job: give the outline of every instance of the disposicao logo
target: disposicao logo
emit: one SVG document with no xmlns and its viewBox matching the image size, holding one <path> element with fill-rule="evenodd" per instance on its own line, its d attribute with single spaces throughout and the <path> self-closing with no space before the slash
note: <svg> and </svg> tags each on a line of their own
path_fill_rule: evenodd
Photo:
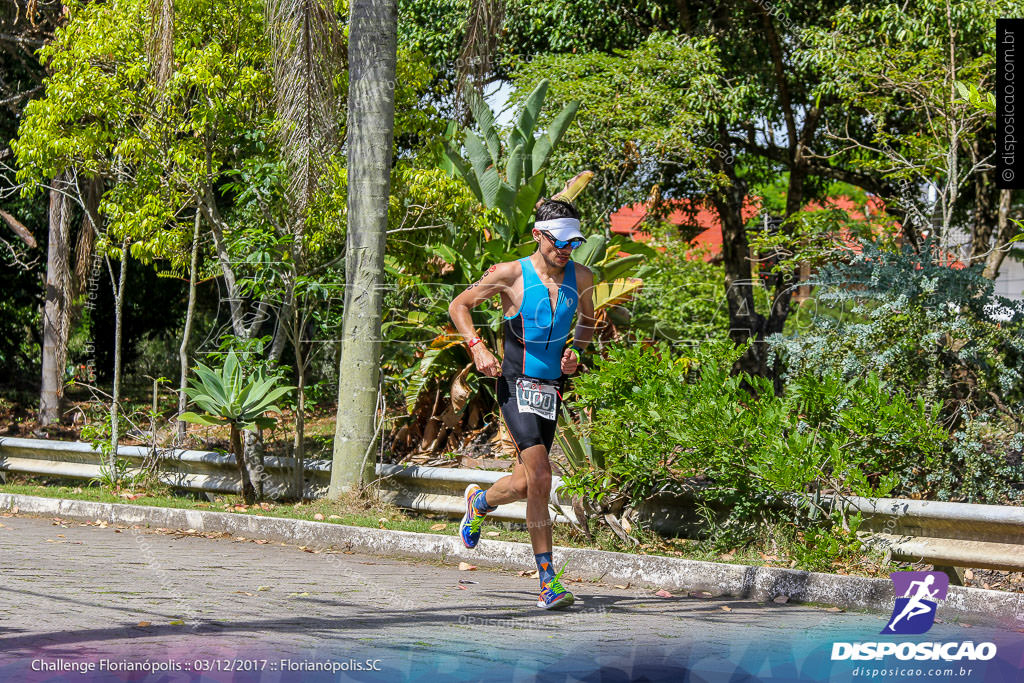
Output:
<svg viewBox="0 0 1024 683">
<path fill-rule="evenodd" d="M 948 590 L 949 576 L 942 572 L 892 572 L 890 576 L 894 587 L 895 601 L 890 619 L 880 634 L 917 635 L 926 633 L 934 624 L 938 601 L 945 599 Z M 994 658 L 997 652 L 996 644 L 989 642 L 954 641 L 947 642 L 834 642 L 831 654 L 831 660 L 879 660 L 891 655 L 900 660 L 986 661 Z"/>
</svg>

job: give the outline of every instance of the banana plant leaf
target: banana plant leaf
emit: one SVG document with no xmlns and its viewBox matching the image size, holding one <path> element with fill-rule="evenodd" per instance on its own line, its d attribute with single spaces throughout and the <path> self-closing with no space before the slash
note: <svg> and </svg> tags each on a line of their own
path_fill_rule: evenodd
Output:
<svg viewBox="0 0 1024 683">
<path fill-rule="evenodd" d="M 635 278 L 621 278 L 612 282 L 602 282 L 595 284 L 593 298 L 595 311 L 613 305 L 622 303 L 632 297 L 642 286 L 642 280 Z"/>
</svg>

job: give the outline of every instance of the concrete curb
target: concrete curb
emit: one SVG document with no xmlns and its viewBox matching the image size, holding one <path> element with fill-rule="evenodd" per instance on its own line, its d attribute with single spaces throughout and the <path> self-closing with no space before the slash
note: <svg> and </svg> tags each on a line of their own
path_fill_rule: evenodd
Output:
<svg viewBox="0 0 1024 683">
<path fill-rule="evenodd" d="M 107 523 L 224 533 L 320 548 L 333 547 L 391 557 L 406 557 L 446 562 L 465 561 L 478 565 L 511 569 L 533 568 L 532 550 L 527 544 L 483 539 L 475 550 L 465 549 L 458 537 L 347 526 L 329 523 L 231 513 L 94 502 L 0 493 L 0 511 L 58 517 L 82 520 L 101 520 Z M 889 613 L 893 603 L 892 586 L 889 580 L 810 572 L 779 568 L 754 567 L 586 549 L 555 547 L 556 563 L 569 563 L 573 575 L 616 583 L 625 583 L 674 591 L 703 591 L 752 601 L 766 601 L 785 595 L 794 603 L 821 603 L 851 609 Z M 1024 594 L 951 586 L 940 611 L 946 621 L 960 619 L 974 623 L 1024 628 Z"/>
</svg>

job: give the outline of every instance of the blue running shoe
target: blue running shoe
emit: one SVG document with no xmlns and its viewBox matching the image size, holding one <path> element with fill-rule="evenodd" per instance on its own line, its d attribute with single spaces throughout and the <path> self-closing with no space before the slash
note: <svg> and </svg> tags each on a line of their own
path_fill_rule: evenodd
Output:
<svg viewBox="0 0 1024 683">
<path fill-rule="evenodd" d="M 486 513 L 482 513 L 477 510 L 474 505 L 474 499 L 483 492 L 477 484 L 471 484 L 465 489 L 466 512 L 460 524 L 460 534 L 465 547 L 472 549 L 476 547 L 480 538 L 481 526 Z"/>
<path fill-rule="evenodd" d="M 553 579 L 544 585 L 540 593 L 537 606 L 546 610 L 566 608 L 574 603 L 574 595 L 570 592 L 564 589 L 560 583 L 559 579 L 565 567 L 563 564 L 563 568 L 557 573 Z"/>
</svg>

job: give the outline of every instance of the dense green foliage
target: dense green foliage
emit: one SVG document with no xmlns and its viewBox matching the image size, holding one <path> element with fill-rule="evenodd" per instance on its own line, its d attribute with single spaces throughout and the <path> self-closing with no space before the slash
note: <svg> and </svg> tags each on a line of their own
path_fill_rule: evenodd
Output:
<svg viewBox="0 0 1024 683">
<path fill-rule="evenodd" d="M 637 274 L 644 281 L 639 294 L 625 306 L 631 314 L 630 326 L 634 336 L 667 341 L 683 346 L 698 345 L 710 340 L 724 338 L 728 331 L 728 314 L 722 294 L 724 287 L 724 273 L 721 267 L 704 259 L 704 252 L 690 248 L 685 241 L 669 236 L 650 243 L 658 249 Z"/>
<path fill-rule="evenodd" d="M 817 286 L 816 299 L 826 305 L 846 307 L 858 320 L 852 323 L 823 316 L 812 319 L 809 332 L 789 338 L 778 336 L 771 340 L 794 377 L 805 373 L 836 374 L 849 379 L 870 372 L 877 373 L 897 391 L 947 405 L 945 413 L 956 415 L 963 404 L 973 410 L 1000 404 L 1020 404 L 1024 399 L 1024 304 L 994 295 L 992 281 L 980 276 L 980 265 L 963 268 L 944 266 L 935 243 L 926 243 L 919 254 L 907 246 L 898 251 L 883 250 L 872 242 L 862 242 L 859 252 L 847 262 L 827 265 L 808 281 Z"/>
<path fill-rule="evenodd" d="M 1024 432 L 1003 443 L 980 443 L 985 422 L 974 422 L 952 435 L 942 427 L 936 407 L 921 397 L 906 397 L 873 374 L 846 380 L 832 374 L 804 373 L 791 378 L 784 395 L 776 396 L 768 380 L 729 372 L 742 351 L 720 340 L 700 346 L 689 356 L 674 356 L 667 347 L 615 346 L 592 372 L 576 380 L 577 405 L 589 415 L 574 427 L 578 437 L 588 440 L 600 466 L 579 468 L 568 477 L 569 491 L 595 500 L 624 495 L 634 507 L 662 492 L 691 495 L 715 517 L 723 512 L 729 520 L 705 534 L 730 533 L 727 543 L 736 543 L 742 528 L 750 539 L 759 521 L 783 511 L 790 514 L 822 494 L 874 496 L 905 495 L 996 503 L 1019 500 L 1024 467 L 1008 458 L 1009 451 L 1024 447 Z"/>
<path fill-rule="evenodd" d="M 508 0 L 486 72 L 511 93 L 511 122 L 471 95 L 460 101 L 455 91 L 472 6 L 470 0 L 402 0 L 382 351 L 384 413 L 395 427 L 381 451 L 438 455 L 464 447 L 460 432 L 492 437 L 495 407 L 448 322 L 447 303 L 491 265 L 530 253 L 529 218 L 535 202 L 584 169 L 596 174 L 579 203 L 590 242 L 578 255 L 602 281 L 598 343 L 575 387 L 581 444 L 569 481 L 576 492 L 595 501 L 637 504 L 663 491 L 695 495 L 725 544 L 755 537 L 755 524 L 805 501 L 791 519 L 805 523 L 819 494 L 897 495 L 996 503 L 1020 501 L 1024 384 L 1024 308 L 996 296 L 977 266 L 950 269 L 931 243 L 896 246 L 897 226 L 951 223 L 970 232 L 995 225 L 999 194 L 983 157 L 994 141 L 993 113 L 963 92 L 987 91 L 994 66 L 994 18 L 1019 14 L 1019 0 L 895 3 L 824 1 L 681 3 L 670 0 Z M 153 4 L 145 0 L 75 1 L 27 74 L 46 86 L 0 126 L 23 190 L 0 201 L 40 238 L 37 249 L 18 248 L 38 263 L 4 271 L 0 321 L 0 382 L 38 377 L 48 184 L 62 171 L 72 173 L 76 203 L 86 182 L 100 180 L 98 253 L 115 261 L 127 239 L 131 256 L 123 325 L 124 359 L 136 378 L 177 373 L 194 219 L 199 213 L 199 287 L 192 358 L 210 367 L 244 352 L 248 371 L 295 379 L 311 403 L 337 400 L 346 231 L 347 163 L 340 143 L 323 160 L 306 215 L 296 216 L 274 78 L 273 46 L 262 0 L 175 0 L 174 72 L 158 85 L 147 44 Z M 688 252 L 694 226 L 655 232 L 654 251 L 609 236 L 607 216 L 625 204 L 647 201 L 655 220 L 682 198 L 724 217 L 741 214 L 718 259 Z M 106 262 L 97 271 L 98 304 L 74 323 L 67 365 L 95 361 L 101 384 L 109 380 L 114 326 Z M 890 214 L 857 221 L 843 210 L 802 211 L 809 201 L 843 194 L 862 207 L 870 197 L 883 199 Z M 799 325 L 785 323 L 800 264 L 816 270 Z M 488 346 L 500 349 L 501 309 L 493 301 L 473 313 Z M 739 370 L 743 351 L 768 348 L 776 383 Z M 807 543 L 839 551 L 849 539 L 826 520 L 808 531 Z M 748 257 L 775 253 L 772 273 L 752 274 Z M 240 303 L 250 328 L 239 334 L 229 303 Z M 835 236 L 870 237 L 854 255 Z M 937 186 L 947 204 L 930 206 L 921 187 Z M 349 72 L 339 67 L 333 87 L 344 101 Z M 738 328 L 757 340 L 745 348 L 728 341 Z M 345 2 L 336 2 L 342 46 L 346 50 Z M 777 231 L 759 230 L 767 216 L 784 219 Z M 334 128 L 345 138 L 345 111 L 339 105 Z M 742 207 L 753 196 L 761 200 L 752 218 Z M 1010 214 L 1020 218 L 1019 195 L 1013 195 Z M 255 413 L 235 425 L 257 425 Z"/>
</svg>

